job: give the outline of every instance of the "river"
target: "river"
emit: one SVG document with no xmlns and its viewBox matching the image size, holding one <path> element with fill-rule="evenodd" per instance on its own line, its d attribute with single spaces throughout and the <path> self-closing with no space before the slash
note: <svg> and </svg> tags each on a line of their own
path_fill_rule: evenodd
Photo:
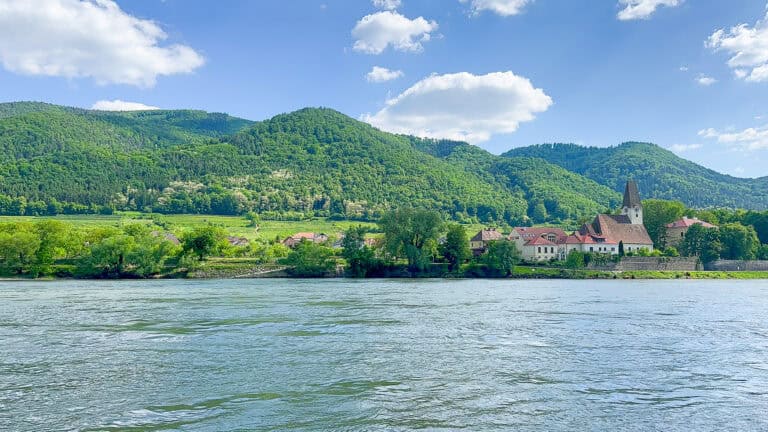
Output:
<svg viewBox="0 0 768 432">
<path fill-rule="evenodd" d="M 443 430 L 642 431 L 768 431 L 768 281 L 560 281 L 550 280 L 380 281 L 282 280 L 0 282 L 0 431 L 182 430 L 187 431 Z"/>
</svg>

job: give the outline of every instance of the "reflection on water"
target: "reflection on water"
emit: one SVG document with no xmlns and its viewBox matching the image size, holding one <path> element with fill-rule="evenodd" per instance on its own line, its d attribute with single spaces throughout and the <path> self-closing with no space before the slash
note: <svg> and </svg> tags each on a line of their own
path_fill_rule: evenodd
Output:
<svg viewBox="0 0 768 432">
<path fill-rule="evenodd" d="M 203 281 L 0 283 L 0 430 L 25 431 L 56 430 L 181 430 L 204 431 L 233 430 L 596 430 L 768 430 L 768 284 L 764 281 L 339 281 Z"/>
</svg>

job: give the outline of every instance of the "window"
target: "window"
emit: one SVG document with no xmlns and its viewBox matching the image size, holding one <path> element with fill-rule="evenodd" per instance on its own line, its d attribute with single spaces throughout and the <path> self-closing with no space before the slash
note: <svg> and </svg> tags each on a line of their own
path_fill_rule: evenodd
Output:
<svg viewBox="0 0 768 432">
<path fill-rule="evenodd" d="M 557 238 L 555 234 L 551 233 L 550 233 L 546 235 L 547 240 L 553 242 L 555 242 Z"/>
<path fill-rule="evenodd" d="M 538 253 L 541 253 L 541 247 L 538 247 Z"/>
<path fill-rule="evenodd" d="M 594 248 L 592 247 L 590 247 L 590 252 L 593 252 L 594 250 Z"/>
<path fill-rule="evenodd" d="M 611 251 L 615 251 L 615 247 L 613 247 L 612 246 Z"/>
</svg>

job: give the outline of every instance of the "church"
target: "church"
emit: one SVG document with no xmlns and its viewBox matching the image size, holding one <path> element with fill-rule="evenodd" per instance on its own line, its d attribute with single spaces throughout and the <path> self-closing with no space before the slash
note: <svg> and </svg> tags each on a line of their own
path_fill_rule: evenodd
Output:
<svg viewBox="0 0 768 432">
<path fill-rule="evenodd" d="M 585 224 L 577 231 L 566 238 L 564 256 L 574 250 L 588 253 L 592 252 L 618 255 L 622 249 L 624 253 L 637 252 L 642 249 L 652 251 L 654 246 L 643 223 L 643 210 L 639 192 L 636 182 L 631 180 L 626 183 L 621 214 L 617 215 L 601 214 L 597 215 L 592 223 Z"/>
</svg>

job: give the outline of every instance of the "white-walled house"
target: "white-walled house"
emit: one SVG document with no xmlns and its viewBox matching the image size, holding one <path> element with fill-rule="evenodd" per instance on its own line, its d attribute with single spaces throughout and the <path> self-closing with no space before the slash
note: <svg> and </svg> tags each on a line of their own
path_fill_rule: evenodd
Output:
<svg viewBox="0 0 768 432">
<path fill-rule="evenodd" d="M 566 239 L 567 235 L 562 229 L 546 227 L 516 227 L 508 237 L 508 240 L 513 241 L 523 260 L 531 262 L 538 261 L 548 261 L 554 259 L 563 259 L 563 246 Z"/>
</svg>

